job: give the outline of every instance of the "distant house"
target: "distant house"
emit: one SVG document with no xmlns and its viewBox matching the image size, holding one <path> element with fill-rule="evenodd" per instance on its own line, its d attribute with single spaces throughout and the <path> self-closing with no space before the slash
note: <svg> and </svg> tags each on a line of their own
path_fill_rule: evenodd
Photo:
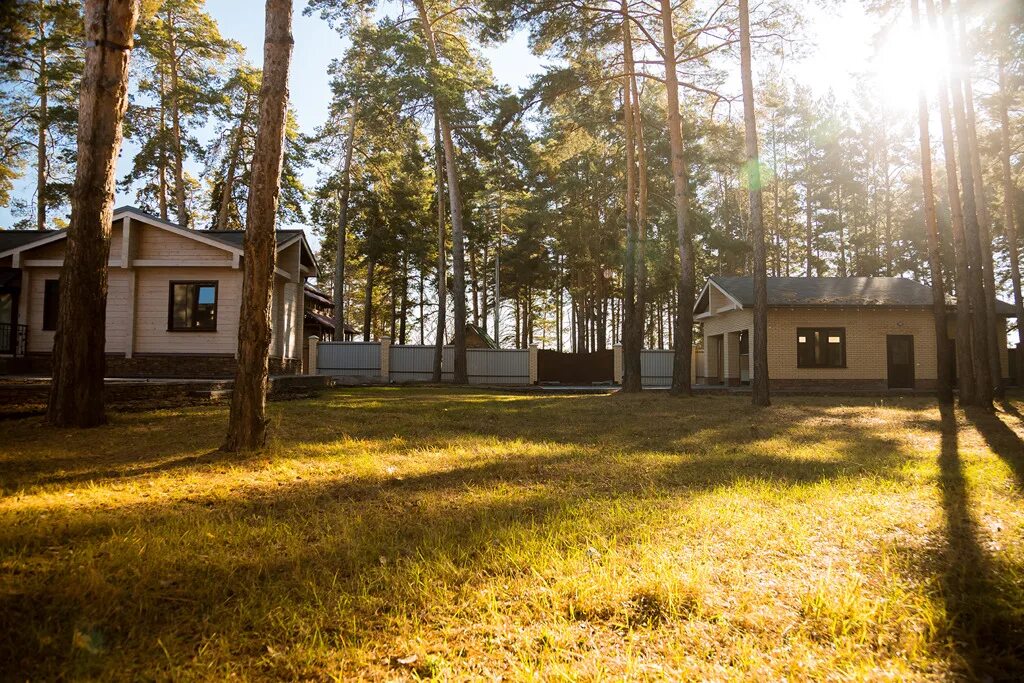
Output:
<svg viewBox="0 0 1024 683">
<path fill-rule="evenodd" d="M 466 324 L 466 344 L 467 348 L 489 349 L 497 349 L 498 347 L 495 341 L 488 334 L 484 328 L 477 325 Z"/>
<path fill-rule="evenodd" d="M 115 210 L 110 253 L 106 321 L 107 376 L 144 377 L 231 377 L 235 369 L 241 291 L 244 233 L 189 230 L 129 207 Z M 66 244 L 66 231 L 0 231 L 0 357 L 8 356 L 8 367 L 36 372 L 48 372 L 60 294 L 59 277 Z M 271 374 L 301 372 L 305 279 L 317 274 L 317 264 L 302 230 L 278 230 L 277 235 L 277 263 L 272 302 Z"/>
<path fill-rule="evenodd" d="M 307 341 L 310 336 L 316 336 L 322 341 L 353 341 L 358 333 L 352 326 L 346 323 L 340 339 L 336 339 L 337 335 L 334 322 L 334 304 L 329 295 L 310 284 L 306 283 L 304 289 L 305 306 L 304 337 Z"/>
<path fill-rule="evenodd" d="M 777 388 L 807 388 L 825 387 L 859 389 L 898 388 L 933 389 L 937 381 L 937 358 L 931 287 L 907 279 L 886 277 L 769 278 L 768 283 L 768 357 L 770 385 Z M 698 383 L 736 385 L 749 382 L 752 374 L 750 351 L 753 326 L 753 278 L 714 276 L 703 288 L 694 307 L 695 319 L 703 327 L 703 367 L 698 367 Z M 1013 307 L 1001 301 L 996 304 L 1000 330 L 1006 330 L 1006 318 L 1014 315 Z M 1004 377 L 1009 377 L 1006 332 L 998 339 Z M 949 339 L 954 338 L 956 302 L 950 298 Z"/>
</svg>

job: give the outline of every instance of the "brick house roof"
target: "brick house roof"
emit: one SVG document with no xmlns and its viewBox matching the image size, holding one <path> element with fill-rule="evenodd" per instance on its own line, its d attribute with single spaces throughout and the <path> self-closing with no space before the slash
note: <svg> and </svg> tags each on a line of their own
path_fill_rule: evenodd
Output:
<svg viewBox="0 0 1024 683">
<path fill-rule="evenodd" d="M 768 277 L 768 305 L 775 307 L 795 306 L 800 307 L 929 307 L 933 304 L 931 287 L 906 278 L 889 277 Z M 754 303 L 753 278 L 733 276 L 713 276 L 707 285 L 714 284 L 742 307 L 752 307 Z M 997 300 L 996 308 L 997 314 L 1011 316 L 1015 315 L 1013 305 Z M 697 308 L 706 307 L 703 295 L 698 299 Z M 956 305 L 955 297 L 946 297 L 952 307 Z"/>
</svg>

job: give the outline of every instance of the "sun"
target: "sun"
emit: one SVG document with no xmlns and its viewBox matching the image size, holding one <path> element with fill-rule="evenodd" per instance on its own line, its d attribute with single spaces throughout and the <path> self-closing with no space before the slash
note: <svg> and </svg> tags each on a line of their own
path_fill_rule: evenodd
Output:
<svg viewBox="0 0 1024 683">
<path fill-rule="evenodd" d="M 878 88 L 877 93 L 888 108 L 905 111 L 917 107 L 919 91 L 923 87 L 931 100 L 940 81 L 948 72 L 950 61 L 943 34 L 926 27 L 916 30 L 908 23 L 898 23 L 891 27 L 879 45 L 871 61 L 871 75 Z"/>
</svg>

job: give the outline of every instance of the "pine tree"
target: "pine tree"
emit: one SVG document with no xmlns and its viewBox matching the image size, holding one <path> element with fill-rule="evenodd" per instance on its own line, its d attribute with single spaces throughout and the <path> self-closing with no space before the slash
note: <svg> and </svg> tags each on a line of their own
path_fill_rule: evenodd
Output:
<svg viewBox="0 0 1024 683">
<path fill-rule="evenodd" d="M 56 426 L 93 427 L 105 422 L 104 400 L 105 334 L 107 275 L 114 197 L 114 173 L 121 142 L 122 121 L 127 104 L 128 68 L 139 5 L 132 0 L 88 0 L 85 4 L 85 35 L 87 42 L 80 97 L 76 177 L 72 194 L 72 212 L 60 281 L 63 294 L 60 299 L 53 353 L 53 374 L 47 411 L 47 421 Z"/>
</svg>

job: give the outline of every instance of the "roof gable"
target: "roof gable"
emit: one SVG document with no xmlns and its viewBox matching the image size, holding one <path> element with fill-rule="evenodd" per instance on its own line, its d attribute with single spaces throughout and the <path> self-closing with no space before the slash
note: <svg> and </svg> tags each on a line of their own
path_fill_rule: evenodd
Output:
<svg viewBox="0 0 1024 683">
<path fill-rule="evenodd" d="M 130 218 L 154 227 L 162 229 L 183 237 L 195 240 L 237 256 L 243 255 L 244 231 L 228 231 L 192 230 L 149 214 L 135 207 L 127 206 L 115 208 L 111 220 L 116 221 L 125 218 Z M 34 230 L 0 230 L 0 258 L 63 239 L 67 236 L 67 230 L 38 231 Z M 300 240 L 302 247 L 302 263 L 318 273 L 318 265 L 314 254 L 306 239 L 304 230 L 298 229 L 283 229 L 275 231 L 278 252 Z"/>
</svg>

